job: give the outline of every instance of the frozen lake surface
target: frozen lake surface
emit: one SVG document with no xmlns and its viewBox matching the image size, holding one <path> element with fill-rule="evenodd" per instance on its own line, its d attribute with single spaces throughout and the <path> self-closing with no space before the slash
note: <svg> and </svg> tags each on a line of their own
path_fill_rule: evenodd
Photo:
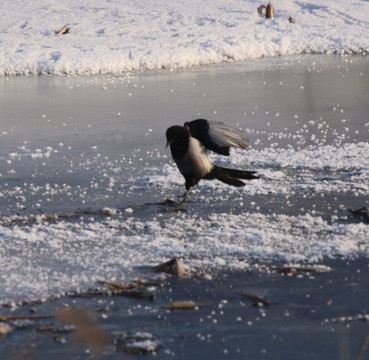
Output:
<svg viewBox="0 0 369 360">
<path fill-rule="evenodd" d="M 46 298 L 55 294 L 94 286 L 97 279 L 123 282 L 145 276 L 143 268 L 178 256 L 187 267 L 205 274 L 228 270 L 247 270 L 282 262 L 307 263 L 324 263 L 327 258 L 367 259 L 369 248 L 369 229 L 366 223 L 351 216 L 347 209 L 369 206 L 369 123 L 368 112 L 369 90 L 369 58 L 364 56 L 297 56 L 173 71 L 140 72 L 119 76 L 13 77 L 0 79 L 0 217 L 0 303 Z M 183 179 L 165 148 L 165 129 L 171 125 L 181 123 L 199 117 L 223 122 L 243 129 L 251 141 L 248 151 L 233 151 L 229 158 L 211 157 L 218 164 L 256 171 L 262 177 L 239 190 L 218 182 L 202 182 L 191 192 L 185 212 L 166 212 L 170 207 L 158 204 L 165 198 L 174 199 L 184 191 Z M 66 214 L 79 213 L 76 218 L 47 221 L 42 215 Z M 111 216 L 97 215 L 107 208 Z"/>
</svg>

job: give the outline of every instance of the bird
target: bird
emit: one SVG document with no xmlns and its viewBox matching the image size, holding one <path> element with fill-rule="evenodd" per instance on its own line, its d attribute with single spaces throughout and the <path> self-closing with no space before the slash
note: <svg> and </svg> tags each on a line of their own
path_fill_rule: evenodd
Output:
<svg viewBox="0 0 369 360">
<path fill-rule="evenodd" d="M 241 180 L 250 180 L 259 178 L 254 171 L 250 171 L 226 168 L 214 164 L 208 157 L 207 150 L 226 156 L 230 156 L 230 147 L 237 147 L 242 149 L 246 149 L 248 140 L 240 131 L 221 122 L 211 121 L 204 119 L 197 119 L 189 122 L 185 122 L 183 126 L 176 125 L 169 127 L 166 131 L 166 147 L 170 147 L 172 157 L 178 168 L 185 180 L 185 185 L 186 191 L 183 197 L 183 204 L 186 200 L 189 192 L 192 187 L 199 183 L 201 179 L 211 180 L 216 179 L 222 182 L 234 186 L 241 187 L 246 184 Z"/>
</svg>

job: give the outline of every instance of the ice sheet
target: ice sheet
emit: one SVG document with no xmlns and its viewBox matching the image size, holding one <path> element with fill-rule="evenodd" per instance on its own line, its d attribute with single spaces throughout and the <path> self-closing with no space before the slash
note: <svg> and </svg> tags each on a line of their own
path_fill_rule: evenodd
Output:
<svg viewBox="0 0 369 360">
<path fill-rule="evenodd" d="M 16 77 L 1 80 L 1 111 L 3 115 L 0 137 L 0 302 L 47 298 L 54 294 L 94 286 L 97 279 L 125 282 L 137 277 L 152 276 L 146 267 L 177 256 L 190 269 L 204 273 L 225 269 L 246 269 L 286 261 L 300 263 L 322 261 L 328 257 L 356 258 L 369 256 L 369 229 L 367 223 L 351 216 L 347 209 L 368 206 L 369 158 L 367 105 L 368 89 L 368 61 L 359 57 L 302 57 L 294 60 L 284 59 L 279 62 L 262 60 L 256 64 L 219 66 L 187 71 L 146 73 L 122 77 Z M 251 140 L 248 151 L 233 151 L 229 159 L 211 155 L 212 160 L 225 166 L 256 170 L 262 179 L 249 182 L 245 188 L 234 188 L 218 182 L 203 182 L 190 192 L 187 212 L 166 212 L 170 207 L 156 204 L 164 198 L 174 199 L 184 192 L 184 181 L 165 147 L 165 128 L 201 116 L 242 128 Z M 77 218 L 44 221 L 43 215 L 79 213 Z M 112 216 L 83 214 L 84 210 L 100 211 L 109 208 Z"/>
</svg>

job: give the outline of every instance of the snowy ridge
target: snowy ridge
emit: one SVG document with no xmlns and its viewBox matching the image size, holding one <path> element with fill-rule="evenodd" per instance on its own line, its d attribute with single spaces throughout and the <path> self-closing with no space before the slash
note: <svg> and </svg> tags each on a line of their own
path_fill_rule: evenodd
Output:
<svg viewBox="0 0 369 360">
<path fill-rule="evenodd" d="M 319 0 L 302 1 L 280 0 L 273 4 L 275 8 L 275 19 L 267 19 L 256 12 L 261 2 L 257 0 L 245 1 L 210 0 L 198 1 L 190 0 L 161 2 L 157 0 L 142 1 L 130 0 L 123 2 L 116 0 L 109 1 L 91 0 L 86 5 L 76 0 L 68 0 L 56 4 L 52 0 L 30 2 L 4 0 L 0 4 L 0 75 L 39 74 L 91 74 L 110 73 L 117 74 L 138 69 L 169 69 L 229 61 L 241 61 L 263 57 L 308 53 L 325 53 L 329 54 L 364 53 L 369 51 L 368 22 L 369 3 L 365 1 L 328 0 L 323 2 Z M 67 35 L 55 35 L 65 24 L 72 28 Z M 290 16 L 295 20 L 294 25 L 288 22 Z"/>
<path fill-rule="evenodd" d="M 330 224 L 320 217 L 307 214 L 303 216 L 267 215 L 246 212 L 238 215 L 222 213 L 202 216 L 187 214 L 178 214 L 169 218 L 141 221 L 132 215 L 120 220 L 111 219 L 104 223 L 70 224 L 63 222 L 55 224 L 42 222 L 32 225 L 9 227 L 0 225 L 1 259 L 0 265 L 1 275 L 1 283 L 2 301 L 47 298 L 53 294 L 78 289 L 83 290 L 99 279 L 126 281 L 132 276 L 137 276 L 137 272 L 131 272 L 135 267 L 153 265 L 173 257 L 179 257 L 194 270 L 211 271 L 222 269 L 246 269 L 250 267 L 250 259 L 257 258 L 258 262 L 278 260 L 297 262 L 302 261 L 318 261 L 325 257 L 343 256 L 347 258 L 352 258 L 369 253 L 369 245 L 367 241 L 369 230 L 366 224 Z M 11 253 L 11 262 L 7 255 Z"/>
</svg>

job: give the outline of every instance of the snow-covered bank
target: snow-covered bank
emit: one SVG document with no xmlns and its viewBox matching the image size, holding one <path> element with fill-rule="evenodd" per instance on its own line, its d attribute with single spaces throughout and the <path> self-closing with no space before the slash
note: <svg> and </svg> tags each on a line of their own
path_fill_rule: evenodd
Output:
<svg viewBox="0 0 369 360">
<path fill-rule="evenodd" d="M 75 0 L 68 0 L 61 2 L 39 0 L 30 2 L 5 0 L 0 3 L 0 75 L 31 74 L 79 74 L 120 73 L 137 69 L 175 68 L 228 61 L 241 61 L 263 57 L 305 53 L 364 53 L 369 51 L 368 22 L 369 3 L 365 1 L 330 0 L 326 1 L 317 0 L 303 1 L 283 0 L 273 3 L 275 10 L 275 19 L 266 19 L 256 11 L 261 4 L 261 0 L 201 0 L 165 1 L 151 0 L 143 2 L 136 0 L 120 1 L 92 0 L 85 4 Z M 72 28 L 67 35 L 55 35 L 65 24 Z M 288 20 L 291 15 L 296 22 L 291 24 Z"/>
</svg>

